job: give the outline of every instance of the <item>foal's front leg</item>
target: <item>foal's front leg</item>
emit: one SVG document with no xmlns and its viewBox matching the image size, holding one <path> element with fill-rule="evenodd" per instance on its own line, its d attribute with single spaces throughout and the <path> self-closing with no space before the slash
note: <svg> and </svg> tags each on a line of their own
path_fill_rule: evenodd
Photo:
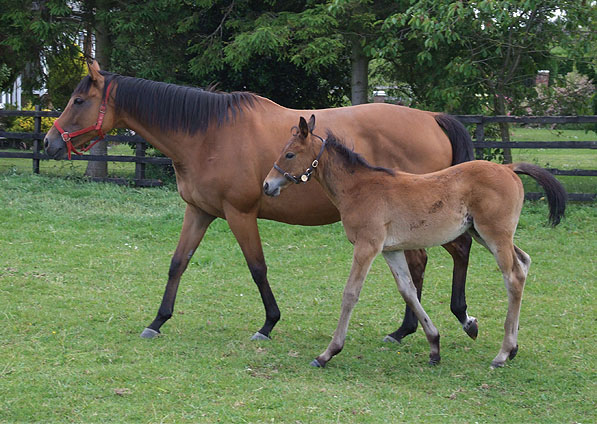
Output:
<svg viewBox="0 0 597 424">
<path fill-rule="evenodd" d="M 343 294 L 340 318 L 332 339 L 326 350 L 314 360 L 310 363 L 313 367 L 324 367 L 329 360 L 341 351 L 344 345 L 350 318 L 352 311 L 358 300 L 364 281 L 374 259 L 381 249 L 369 243 L 360 243 L 356 241 L 353 254 L 353 261 L 350 274 Z"/>
<path fill-rule="evenodd" d="M 416 289 L 413 283 L 405 256 L 403 251 L 384 251 L 383 255 L 392 272 L 397 284 L 400 293 L 407 304 L 413 311 L 421 323 L 430 345 L 430 359 L 429 363 L 433 365 L 439 363 L 440 359 L 439 338 L 439 333 L 420 303 L 418 298 Z"/>
</svg>

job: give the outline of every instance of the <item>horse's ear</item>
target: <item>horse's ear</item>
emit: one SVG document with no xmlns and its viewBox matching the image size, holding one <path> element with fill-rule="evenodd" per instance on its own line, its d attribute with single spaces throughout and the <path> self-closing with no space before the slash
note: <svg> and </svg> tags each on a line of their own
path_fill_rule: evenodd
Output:
<svg viewBox="0 0 597 424">
<path fill-rule="evenodd" d="M 103 81 L 104 77 L 101 75 L 100 71 L 100 67 L 97 61 L 93 60 L 92 62 L 87 62 L 88 69 L 90 78 L 95 82 L 99 82 Z"/>
<path fill-rule="evenodd" d="M 300 134 L 303 138 L 307 138 L 307 137 L 309 133 L 309 128 L 306 120 L 302 117 L 300 117 L 299 126 L 299 130 Z"/>
<path fill-rule="evenodd" d="M 308 129 L 310 133 L 312 133 L 315 127 L 315 116 L 316 115 L 312 114 L 309 120 L 308 125 Z"/>
</svg>

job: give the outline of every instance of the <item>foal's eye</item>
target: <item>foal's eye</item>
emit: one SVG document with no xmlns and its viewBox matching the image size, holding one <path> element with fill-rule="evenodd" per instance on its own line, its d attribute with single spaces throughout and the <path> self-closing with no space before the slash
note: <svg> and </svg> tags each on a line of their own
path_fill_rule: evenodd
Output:
<svg viewBox="0 0 597 424">
<path fill-rule="evenodd" d="M 78 98 L 78 97 L 74 99 L 74 104 L 79 105 L 83 103 L 85 101 L 81 98 Z"/>
<path fill-rule="evenodd" d="M 291 159 L 295 157 L 295 154 L 291 152 L 289 152 L 284 156 L 288 159 Z"/>
</svg>

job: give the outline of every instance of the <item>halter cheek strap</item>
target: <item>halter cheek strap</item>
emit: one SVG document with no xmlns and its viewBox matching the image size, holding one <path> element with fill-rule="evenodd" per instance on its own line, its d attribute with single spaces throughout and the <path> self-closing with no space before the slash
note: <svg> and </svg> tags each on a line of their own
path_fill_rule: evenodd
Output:
<svg viewBox="0 0 597 424">
<path fill-rule="evenodd" d="M 71 151 L 80 156 L 87 151 L 98 142 L 105 138 L 105 134 L 102 130 L 103 121 L 106 113 L 110 90 L 113 82 L 111 80 L 107 88 L 100 107 L 97 120 L 94 125 L 72 132 L 65 131 L 60 125 L 57 118 L 53 124 L 60 133 L 63 140 L 66 143 L 68 159 L 71 160 Z M 88 146 L 78 151 L 73 145 L 71 140 L 73 138 L 91 131 L 98 131 L 98 137 Z"/>
<path fill-rule="evenodd" d="M 327 139 L 322 139 L 319 135 L 311 134 L 318 138 L 322 141 L 321 149 L 309 168 L 308 168 L 299 176 L 294 176 L 280 168 L 278 164 L 274 163 L 273 167 L 287 179 L 292 182 L 296 184 L 305 183 L 309 181 L 313 172 L 317 168 L 320 159 L 325 149 L 326 145 Z"/>
</svg>

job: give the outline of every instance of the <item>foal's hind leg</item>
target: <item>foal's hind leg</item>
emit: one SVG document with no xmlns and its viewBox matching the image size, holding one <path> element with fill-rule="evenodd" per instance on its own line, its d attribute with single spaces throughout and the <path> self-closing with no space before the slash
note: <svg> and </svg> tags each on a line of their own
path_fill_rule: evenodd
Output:
<svg viewBox="0 0 597 424">
<path fill-rule="evenodd" d="M 476 339 L 478 332 L 478 323 L 476 317 L 468 316 L 467 311 L 465 288 L 469 256 L 472 243 L 472 238 L 469 233 L 464 233 L 452 242 L 442 245 L 451 255 L 454 262 L 452 284 L 451 307 L 451 312 L 455 315 L 461 324 L 463 329 L 472 339 Z"/>
<path fill-rule="evenodd" d="M 191 205 L 187 205 L 185 212 L 181 234 L 176 250 L 172 258 L 169 272 L 169 276 L 164 295 L 157 315 L 153 322 L 142 332 L 141 337 L 146 338 L 153 338 L 159 334 L 161 326 L 172 316 L 178 287 L 180 279 L 188 264 L 194 252 L 201 241 L 209 225 L 216 218 Z"/>
<path fill-rule="evenodd" d="M 417 297 L 420 302 L 422 291 L 424 273 L 427 262 L 427 255 L 424 249 L 418 250 L 409 250 L 404 252 L 407 260 L 410 273 L 417 293 Z M 418 325 L 418 320 L 411 307 L 407 303 L 405 310 L 403 321 L 400 327 L 394 332 L 384 337 L 383 342 L 390 342 L 401 343 L 401 340 L 406 336 L 415 332 Z"/>
<path fill-rule="evenodd" d="M 419 301 L 409 270 L 403 251 L 390 251 L 382 253 L 393 274 L 397 284 L 398 288 L 406 303 L 410 306 L 420 322 L 424 330 L 430 345 L 430 364 L 436 364 L 440 362 L 440 346 L 439 342 L 440 336 L 438 331 L 425 311 Z"/>
<path fill-rule="evenodd" d="M 498 354 L 492 362 L 492 368 L 502 367 L 507 359 L 512 359 L 516 356 L 518 349 L 517 339 L 518 335 L 521 303 L 525 283 L 531 261 L 529 255 L 517 247 L 512 244 L 510 246 L 498 247 L 494 255 L 502 272 L 508 295 L 508 309 L 504 326 L 505 333 L 502 345 Z"/>
</svg>

